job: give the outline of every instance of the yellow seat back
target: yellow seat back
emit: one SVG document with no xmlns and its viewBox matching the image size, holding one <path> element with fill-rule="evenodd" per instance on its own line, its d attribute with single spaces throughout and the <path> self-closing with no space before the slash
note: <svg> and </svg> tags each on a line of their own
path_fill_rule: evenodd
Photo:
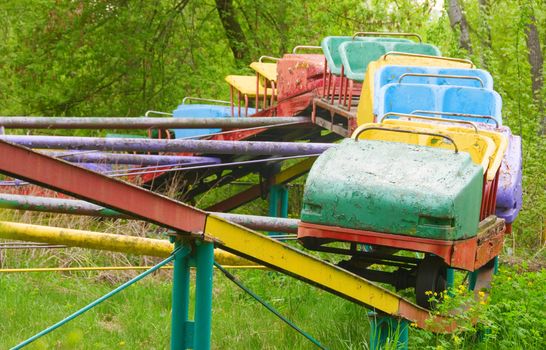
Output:
<svg viewBox="0 0 546 350">
<path fill-rule="evenodd" d="M 508 145 L 508 139 L 504 134 L 493 131 L 481 129 L 477 129 L 477 133 L 491 139 L 495 145 L 495 149 L 491 157 L 487 173 L 487 180 L 492 181 L 501 165 L 503 157 Z M 382 124 L 387 125 L 418 127 L 420 128 L 429 129 L 433 132 L 437 130 L 476 134 L 476 130 L 472 128 L 464 127 L 463 124 L 456 125 L 456 121 L 450 119 L 448 124 L 442 124 L 432 121 L 430 123 L 396 119 L 387 119 L 382 121 Z"/>
<path fill-rule="evenodd" d="M 358 135 L 358 139 L 398 142 L 454 150 L 454 145 L 447 139 L 439 136 L 427 135 L 426 133 L 432 133 L 446 136 L 452 139 L 459 151 L 469 153 L 473 162 L 482 166 L 484 174 L 487 172 L 490 162 L 496 149 L 496 145 L 491 138 L 480 134 L 447 130 L 419 127 L 412 125 L 388 125 L 376 123 L 368 123 L 360 126 L 355 130 L 352 137 L 354 138 Z M 404 133 L 398 131 L 408 131 L 411 133 Z M 371 127 L 374 129 L 365 130 Z"/>
</svg>

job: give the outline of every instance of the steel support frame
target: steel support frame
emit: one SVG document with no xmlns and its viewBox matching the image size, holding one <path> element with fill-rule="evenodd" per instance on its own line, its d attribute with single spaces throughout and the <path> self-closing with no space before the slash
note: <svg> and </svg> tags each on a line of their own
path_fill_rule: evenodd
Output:
<svg viewBox="0 0 546 350">
<path fill-rule="evenodd" d="M 184 241 L 179 238 L 175 240 L 175 249 L 181 251 L 180 246 L 192 246 L 191 253 L 183 255 L 179 253 L 175 254 L 173 277 L 172 302 L 171 345 L 171 350 L 184 350 L 188 349 L 207 350 L 211 348 L 212 297 L 214 256 L 214 243 L 198 240 L 192 242 Z M 190 288 L 191 280 L 190 269 L 193 265 L 196 269 L 194 298 L 195 302 L 193 318 L 190 318 L 190 307 L 191 293 Z"/>
<path fill-rule="evenodd" d="M 361 230 L 352 229 L 301 222 L 298 229 L 298 238 L 314 237 L 320 239 L 360 243 L 435 254 L 443 259 L 449 267 L 471 271 L 477 270 L 499 254 L 502 248 L 503 235 L 505 231 L 504 220 L 491 218 L 482 222 L 480 233 L 474 237 L 457 241 L 432 239 Z"/>
</svg>

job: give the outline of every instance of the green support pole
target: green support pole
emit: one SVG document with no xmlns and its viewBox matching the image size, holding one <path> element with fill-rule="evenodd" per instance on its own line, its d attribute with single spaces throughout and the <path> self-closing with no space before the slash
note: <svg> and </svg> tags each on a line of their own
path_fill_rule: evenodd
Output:
<svg viewBox="0 0 546 350">
<path fill-rule="evenodd" d="M 269 208 L 268 215 L 271 217 L 280 217 L 284 218 L 288 217 L 288 188 L 284 185 L 272 185 L 269 190 Z M 269 232 L 268 235 L 275 235 L 280 233 L 274 232 Z"/>
<path fill-rule="evenodd" d="M 211 332 L 212 310 L 212 297 L 213 277 L 214 255 L 214 244 L 202 241 L 196 241 L 195 261 L 196 267 L 195 313 L 195 319 L 194 350 L 209 350 L 211 347 Z"/>
<path fill-rule="evenodd" d="M 171 337 L 171 350 L 184 350 L 190 347 L 193 331 L 192 323 L 189 320 L 190 284 L 190 267 L 188 254 L 182 250 L 175 254 L 173 277 L 172 302 L 172 314 Z M 175 244 L 175 249 L 180 247 L 181 244 L 178 240 Z"/>
<path fill-rule="evenodd" d="M 409 321 L 396 319 L 388 316 L 377 316 L 374 312 L 372 318 L 370 329 L 370 343 L 369 350 L 378 350 L 383 349 L 387 342 L 396 343 L 395 350 L 408 350 L 409 328 Z"/>
<path fill-rule="evenodd" d="M 454 286 L 455 276 L 455 269 L 449 268 L 447 270 L 446 280 L 447 278 L 447 286 L 448 294 L 453 297 L 454 295 L 453 291 L 452 290 Z"/>
<path fill-rule="evenodd" d="M 390 317 L 374 317 L 371 323 L 370 346 L 370 350 L 379 350 L 384 348 L 388 341 L 392 342 L 396 342 L 396 350 L 408 350 L 408 322 L 404 320 L 400 320 Z"/>
</svg>

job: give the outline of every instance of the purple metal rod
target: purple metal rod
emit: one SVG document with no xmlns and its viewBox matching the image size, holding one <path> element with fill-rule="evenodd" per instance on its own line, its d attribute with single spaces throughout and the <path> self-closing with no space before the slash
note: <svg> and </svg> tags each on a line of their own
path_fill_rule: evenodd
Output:
<svg viewBox="0 0 546 350">
<path fill-rule="evenodd" d="M 307 117 L 278 117 L 226 118 L 161 118 L 133 117 L 129 118 L 121 117 L 41 117 L 18 116 L 14 117 L 0 117 L 0 126 L 7 128 L 42 129 L 139 129 L 160 128 L 164 129 L 189 128 L 240 128 L 273 126 L 278 124 L 293 123 L 305 124 L 311 123 L 311 119 Z"/>
<path fill-rule="evenodd" d="M 0 208 L 71 214 L 83 215 L 99 217 L 122 218 L 131 219 L 131 216 L 98 206 L 84 201 L 78 200 L 31 196 L 20 195 L 0 194 Z M 299 219 L 293 219 L 269 217 L 261 216 L 211 212 L 216 215 L 225 219 L 242 225 L 252 229 L 268 231 L 275 231 L 291 233 L 296 233 L 299 222 Z"/>
<path fill-rule="evenodd" d="M 78 152 L 72 153 L 53 151 L 54 152 L 46 151 L 44 153 L 70 162 L 87 163 L 123 164 L 150 166 L 159 165 L 171 165 L 198 164 L 202 165 L 209 164 L 215 164 L 220 163 L 220 159 L 213 157 L 181 156 L 155 155 L 127 154 L 101 153 L 89 153 L 85 152 L 77 153 Z"/>
<path fill-rule="evenodd" d="M 266 142 L 262 141 L 225 141 L 203 140 L 169 140 L 147 139 L 112 138 L 73 137 L 61 136 L 35 136 L 1 135 L 0 139 L 9 142 L 19 144 L 31 148 L 61 149 L 96 150 L 104 151 L 149 152 L 179 152 L 221 154 L 268 155 L 290 156 L 295 155 L 318 154 L 336 145 L 325 143 Z"/>
</svg>

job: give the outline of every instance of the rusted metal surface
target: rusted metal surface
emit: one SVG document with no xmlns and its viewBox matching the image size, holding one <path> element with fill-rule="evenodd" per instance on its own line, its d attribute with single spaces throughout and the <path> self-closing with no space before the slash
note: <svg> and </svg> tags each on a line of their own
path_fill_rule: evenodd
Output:
<svg viewBox="0 0 546 350">
<path fill-rule="evenodd" d="M 285 54 L 282 59 L 277 62 L 278 80 L 278 100 L 284 100 L 288 98 L 306 93 L 322 87 L 324 70 L 324 55 L 310 54 Z"/>
<path fill-rule="evenodd" d="M 120 212 L 133 215 L 138 218 L 164 226 L 179 232 L 203 233 L 207 213 L 201 211 L 163 196 L 158 195 L 133 185 L 107 177 L 54 158 L 41 154 L 20 146 L 0 141 L 0 172 L 13 177 L 35 183 L 71 196 L 89 201 L 95 204 L 114 209 Z"/>
<path fill-rule="evenodd" d="M 480 224 L 480 233 L 475 237 L 463 240 L 452 241 L 431 239 L 369 231 L 349 229 L 338 227 L 312 224 L 300 222 L 298 230 L 298 238 L 312 237 L 322 239 L 350 242 L 354 242 L 420 252 L 432 253 L 442 258 L 449 266 L 470 271 L 475 271 L 500 253 L 505 228 L 503 220 L 490 217 Z"/>
<path fill-rule="evenodd" d="M 148 152 L 184 152 L 218 154 L 261 155 L 274 155 L 285 156 L 318 154 L 335 145 L 320 143 L 270 142 L 262 141 L 223 141 L 201 140 L 167 140 L 116 138 L 75 137 L 63 136 L 29 136 L 1 135 L 0 139 L 27 147 L 32 148 L 59 149 L 95 150 L 106 151 L 125 151 Z"/>
<path fill-rule="evenodd" d="M 0 117 L 0 125 L 6 128 L 43 129 L 139 129 L 160 128 L 164 129 L 187 128 L 241 128 L 267 126 L 289 123 L 298 123 L 305 124 L 310 123 L 310 119 L 305 117 L 271 117 L 249 118 L 149 118 L 146 117 L 138 118 L 76 117 L 38 117 L 19 116 L 15 117 Z"/>
</svg>

